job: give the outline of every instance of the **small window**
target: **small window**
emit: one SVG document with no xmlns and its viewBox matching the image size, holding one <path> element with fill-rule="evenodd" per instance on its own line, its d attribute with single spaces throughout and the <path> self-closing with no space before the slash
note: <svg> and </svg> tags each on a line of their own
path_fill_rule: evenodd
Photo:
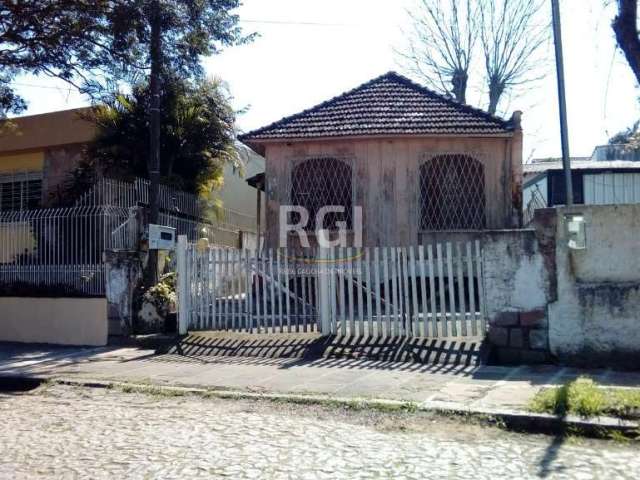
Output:
<svg viewBox="0 0 640 480">
<path fill-rule="evenodd" d="M 35 209 L 41 207 L 42 187 L 42 180 L 38 179 L 28 178 L 22 179 L 18 176 L 8 176 L 6 177 L 0 177 L 0 211 L 18 211 L 22 210 Z"/>
<path fill-rule="evenodd" d="M 344 221 L 350 230 L 352 226 L 352 169 L 350 165 L 335 158 L 330 157 L 326 158 L 314 158 L 306 160 L 298 165 L 293 169 L 291 181 L 291 205 L 296 206 L 301 206 L 306 208 L 309 214 L 309 220 L 304 230 L 315 231 L 315 216 L 322 206 L 344 206 L 344 213 L 330 213 L 325 216 L 323 225 L 317 227 L 332 230 L 337 228 L 337 222 Z M 291 219 L 291 223 L 298 223 L 300 219 L 298 214 L 294 212 Z"/>
<path fill-rule="evenodd" d="M 484 168 L 481 162 L 468 155 L 458 154 L 447 154 L 433 157 L 423 164 L 420 169 L 420 206 L 421 216 L 420 221 L 421 229 L 427 231 L 460 230 L 480 230 L 485 228 L 485 191 Z"/>
</svg>

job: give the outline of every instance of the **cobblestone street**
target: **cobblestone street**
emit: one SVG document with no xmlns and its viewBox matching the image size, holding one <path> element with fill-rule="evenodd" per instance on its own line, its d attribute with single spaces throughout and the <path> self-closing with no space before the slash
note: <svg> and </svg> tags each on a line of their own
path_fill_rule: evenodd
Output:
<svg viewBox="0 0 640 480">
<path fill-rule="evenodd" d="M 640 467 L 637 446 L 606 442 L 509 433 L 498 429 L 415 415 L 351 412 L 317 407 L 242 401 L 226 401 L 188 396 L 165 396 L 55 385 L 20 394 L 0 394 L 0 417 L 3 423 L 0 441 L 0 478 L 267 478 L 345 478 L 537 478 L 640 478 Z"/>
</svg>

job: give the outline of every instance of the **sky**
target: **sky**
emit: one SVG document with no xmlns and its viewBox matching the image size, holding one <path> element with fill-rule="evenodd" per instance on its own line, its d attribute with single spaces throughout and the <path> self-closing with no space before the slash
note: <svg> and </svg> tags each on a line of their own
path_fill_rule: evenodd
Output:
<svg viewBox="0 0 640 480">
<path fill-rule="evenodd" d="M 257 128 L 326 100 L 390 70 L 404 73 L 402 63 L 397 53 L 406 43 L 406 31 L 411 27 L 405 10 L 414 6 L 415 0 L 245 0 L 238 13 L 247 32 L 257 32 L 260 36 L 251 44 L 227 49 L 220 54 L 203 60 L 208 75 L 221 77 L 228 84 L 236 110 L 247 109 L 236 120 L 241 132 Z M 615 12 L 615 3 L 601 0 L 561 0 L 562 29 L 564 50 L 570 149 L 571 156 L 589 156 L 596 145 L 605 143 L 610 136 L 631 125 L 640 117 L 639 95 L 634 78 L 620 51 L 616 49 L 610 24 Z M 524 160 L 560 155 L 560 147 L 556 81 L 552 45 L 550 41 L 540 57 L 540 67 L 547 75 L 525 90 L 513 92 L 502 107 L 503 116 L 509 117 L 514 110 L 523 110 Z M 62 81 L 44 77 L 23 76 L 16 79 L 16 88 L 30 103 L 26 115 L 78 107 L 87 104 L 87 100 Z M 486 108 L 485 92 L 474 88 L 469 95 L 469 102 Z"/>
</svg>

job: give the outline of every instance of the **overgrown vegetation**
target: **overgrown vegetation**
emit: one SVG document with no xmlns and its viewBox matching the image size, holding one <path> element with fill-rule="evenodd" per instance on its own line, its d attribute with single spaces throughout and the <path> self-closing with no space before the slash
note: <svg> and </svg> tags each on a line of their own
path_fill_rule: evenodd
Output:
<svg viewBox="0 0 640 480">
<path fill-rule="evenodd" d="M 165 316 L 173 310 L 175 310 L 177 301 L 176 288 L 176 272 L 163 275 L 158 283 L 143 293 L 143 301 L 148 302 L 154 305 L 157 312 Z"/>
<path fill-rule="evenodd" d="M 151 63 L 151 21 L 158 16 L 162 42 L 162 63 L 166 71 L 177 72 L 180 78 L 195 79 L 203 76 L 202 58 L 219 53 L 225 47 L 250 42 L 254 35 L 244 35 L 239 25 L 239 17 L 232 12 L 240 6 L 239 0 L 155 0 L 121 0 L 99 1 L 75 0 L 56 1 L 46 0 L 0 2 L 0 43 L 2 47 L 0 58 L 0 119 L 8 112 L 20 113 L 27 106 L 11 82 L 22 73 L 40 74 L 60 78 L 84 93 L 99 97 L 113 85 L 134 85 L 148 76 Z"/>
<path fill-rule="evenodd" d="M 599 386 L 591 378 L 580 377 L 559 387 L 542 390 L 536 395 L 529 406 L 532 411 L 540 413 L 551 413 L 559 415 L 575 414 L 583 417 L 610 416 L 626 419 L 640 419 L 640 389 L 603 388 Z"/>
<path fill-rule="evenodd" d="M 134 319 L 134 331 L 139 334 L 146 333 L 158 333 L 160 332 L 171 333 L 175 332 L 176 324 L 176 311 L 177 305 L 176 282 L 176 272 L 164 273 L 160 278 L 158 283 L 149 288 L 145 288 L 144 284 L 140 283 L 134 290 L 132 308 Z"/>
<path fill-rule="evenodd" d="M 165 81 L 161 96 L 161 128 L 160 165 L 162 183 L 198 195 L 204 200 L 211 200 L 211 192 L 219 189 L 223 183 L 223 167 L 230 163 L 240 170 L 241 164 L 234 145 L 235 112 L 230 104 L 230 96 L 225 84 L 219 79 L 200 80 L 193 82 L 173 77 Z M 86 118 L 97 126 L 96 138 L 86 149 L 83 161 L 70 173 L 59 195 L 58 203 L 62 205 L 73 201 L 89 189 L 100 176 L 130 180 L 136 177 L 148 177 L 149 149 L 148 105 L 150 101 L 149 84 L 143 83 L 134 87 L 131 93 L 115 92 L 103 98 L 104 103 L 93 108 Z"/>
</svg>

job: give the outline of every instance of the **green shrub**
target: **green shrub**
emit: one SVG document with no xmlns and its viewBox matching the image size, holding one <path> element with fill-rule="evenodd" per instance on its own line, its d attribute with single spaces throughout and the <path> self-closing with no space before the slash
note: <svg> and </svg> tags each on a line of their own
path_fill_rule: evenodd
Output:
<svg viewBox="0 0 640 480">
<path fill-rule="evenodd" d="M 593 380 L 585 377 L 580 377 L 567 385 L 567 397 L 568 411 L 584 417 L 598 416 L 605 409 L 606 403 L 605 394 L 603 390 L 599 388 Z"/>
</svg>

